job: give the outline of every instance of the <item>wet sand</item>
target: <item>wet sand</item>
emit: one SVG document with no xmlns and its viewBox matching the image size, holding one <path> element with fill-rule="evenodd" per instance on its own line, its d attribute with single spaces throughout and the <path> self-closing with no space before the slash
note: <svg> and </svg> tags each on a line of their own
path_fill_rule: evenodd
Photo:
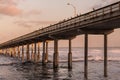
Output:
<svg viewBox="0 0 120 80">
<path fill-rule="evenodd" d="M 41 64 L 42 63 L 37 64 L 31 63 L 30 62 L 22 64 L 20 60 L 14 58 L 8 57 L 1 55 L 0 56 L 0 80 L 84 80 L 84 62 L 82 61 L 73 62 L 73 68 L 70 72 L 67 68 L 67 62 L 61 63 L 59 65 L 59 69 L 54 71 L 53 68 L 52 63 L 48 63 L 47 65 L 43 67 Z M 89 61 L 88 76 L 88 80 L 120 80 L 120 61 L 108 61 L 108 77 L 106 78 L 103 77 L 103 61 Z"/>
</svg>

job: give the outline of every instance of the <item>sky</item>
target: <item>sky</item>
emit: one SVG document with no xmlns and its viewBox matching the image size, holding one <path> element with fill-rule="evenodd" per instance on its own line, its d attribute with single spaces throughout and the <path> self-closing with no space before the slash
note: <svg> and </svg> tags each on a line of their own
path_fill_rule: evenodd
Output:
<svg viewBox="0 0 120 80">
<path fill-rule="evenodd" d="M 120 0 L 0 0 L 0 35 L 1 35 L 0 39 L 0 43 L 7 41 L 20 36 L 31 32 L 44 27 L 47 27 L 48 25 L 56 23 L 64 19 L 70 18 L 74 16 L 74 10 L 72 6 L 66 4 L 69 3 L 75 6 L 77 14 L 83 14 L 90 11 L 94 9 L 97 9 L 106 5 L 119 1 Z M 119 33 L 120 35 L 120 29 L 118 29 L 113 33 L 108 36 L 109 40 L 108 39 L 109 46 L 116 47 L 120 46 L 120 38 Z M 89 46 L 94 47 L 104 46 L 103 45 L 103 36 L 96 36 L 90 35 L 89 38 Z M 84 45 L 84 37 L 82 34 L 81 36 L 77 36 L 72 42 L 73 46 L 78 47 L 80 47 Z M 69 42 L 67 41 L 63 41 L 61 42 L 63 43 L 58 46 L 63 46 L 67 44 Z"/>
</svg>

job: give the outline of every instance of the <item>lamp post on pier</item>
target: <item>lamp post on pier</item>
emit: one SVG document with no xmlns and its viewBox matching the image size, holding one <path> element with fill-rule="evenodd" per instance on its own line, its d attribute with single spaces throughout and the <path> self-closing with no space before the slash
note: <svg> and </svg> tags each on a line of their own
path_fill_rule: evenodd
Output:
<svg viewBox="0 0 120 80">
<path fill-rule="evenodd" d="M 74 16 L 76 16 L 77 15 L 76 8 L 73 4 L 69 3 L 66 4 L 69 5 L 73 7 L 74 11 Z"/>
</svg>

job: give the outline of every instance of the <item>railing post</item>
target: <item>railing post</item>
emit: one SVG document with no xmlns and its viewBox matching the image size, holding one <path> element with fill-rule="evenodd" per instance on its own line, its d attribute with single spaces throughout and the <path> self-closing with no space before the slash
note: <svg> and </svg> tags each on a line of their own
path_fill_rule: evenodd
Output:
<svg viewBox="0 0 120 80">
<path fill-rule="evenodd" d="M 110 14 L 112 14 L 112 6 L 110 6 Z"/>
<path fill-rule="evenodd" d="M 119 12 L 120 10 L 120 1 L 119 3 Z"/>
<path fill-rule="evenodd" d="M 68 60 L 68 68 L 71 69 L 72 69 L 72 58 L 71 45 L 71 37 L 69 40 L 69 47 Z"/>
<path fill-rule="evenodd" d="M 104 8 L 103 10 L 103 17 L 104 15 Z"/>
<path fill-rule="evenodd" d="M 56 38 L 54 41 L 54 50 L 53 61 L 53 65 L 54 69 L 58 68 L 58 40 Z"/>
<path fill-rule="evenodd" d="M 84 67 L 84 75 L 87 80 L 88 76 L 88 34 L 86 32 L 85 37 L 85 52 L 84 59 L 85 59 L 84 62 L 85 60 Z"/>
</svg>

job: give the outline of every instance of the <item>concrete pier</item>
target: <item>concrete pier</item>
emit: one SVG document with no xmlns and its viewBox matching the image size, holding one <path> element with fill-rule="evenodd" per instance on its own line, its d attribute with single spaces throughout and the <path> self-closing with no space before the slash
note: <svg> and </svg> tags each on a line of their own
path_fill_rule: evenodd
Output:
<svg viewBox="0 0 120 80">
<path fill-rule="evenodd" d="M 14 57 L 16 57 L 16 47 L 14 47 L 13 50 Z"/>
<path fill-rule="evenodd" d="M 45 63 L 49 62 L 48 61 L 48 41 L 46 41 L 46 50 L 45 59 Z"/>
<path fill-rule="evenodd" d="M 40 52 L 40 41 L 38 44 L 38 50 L 37 61 L 38 63 L 40 60 L 40 55 L 41 57 Z"/>
<path fill-rule="evenodd" d="M 36 50 L 37 46 L 36 45 L 37 43 L 35 41 L 34 46 L 34 62 L 37 62 L 37 55 Z"/>
<path fill-rule="evenodd" d="M 85 48 L 84 52 L 85 50 L 84 57 L 84 63 L 85 61 L 84 66 L 84 76 L 87 80 L 88 76 L 88 34 L 86 32 L 85 37 Z"/>
<path fill-rule="evenodd" d="M 54 49 L 53 62 L 53 66 L 54 68 L 58 68 L 58 55 L 59 57 L 58 50 L 58 39 L 55 39 L 54 42 Z"/>
<path fill-rule="evenodd" d="M 10 50 L 10 56 L 13 57 L 13 51 L 11 47 Z"/>
<path fill-rule="evenodd" d="M 20 47 L 18 45 L 18 50 L 17 48 L 18 54 L 18 58 L 20 58 Z"/>
<path fill-rule="evenodd" d="M 68 60 L 68 68 L 71 69 L 72 69 L 72 54 L 71 41 L 71 37 L 69 40 L 69 47 Z"/>
<path fill-rule="evenodd" d="M 42 64 L 45 65 L 46 64 L 45 59 L 45 54 L 46 56 L 45 49 L 45 41 L 43 41 L 43 49 L 42 60 Z"/>
<path fill-rule="evenodd" d="M 34 51 L 33 47 L 33 43 L 31 46 L 31 60 L 34 61 L 34 54 L 33 49 Z"/>
<path fill-rule="evenodd" d="M 30 61 L 30 55 L 29 48 L 29 44 L 27 44 L 27 48 L 26 55 L 27 61 Z"/>
<path fill-rule="evenodd" d="M 5 54 L 6 55 L 8 55 L 7 49 L 6 47 Z"/>
<path fill-rule="evenodd" d="M 22 62 L 24 62 L 24 45 L 22 45 Z"/>
<path fill-rule="evenodd" d="M 104 34 L 104 77 L 107 77 L 107 34 Z"/>
</svg>

